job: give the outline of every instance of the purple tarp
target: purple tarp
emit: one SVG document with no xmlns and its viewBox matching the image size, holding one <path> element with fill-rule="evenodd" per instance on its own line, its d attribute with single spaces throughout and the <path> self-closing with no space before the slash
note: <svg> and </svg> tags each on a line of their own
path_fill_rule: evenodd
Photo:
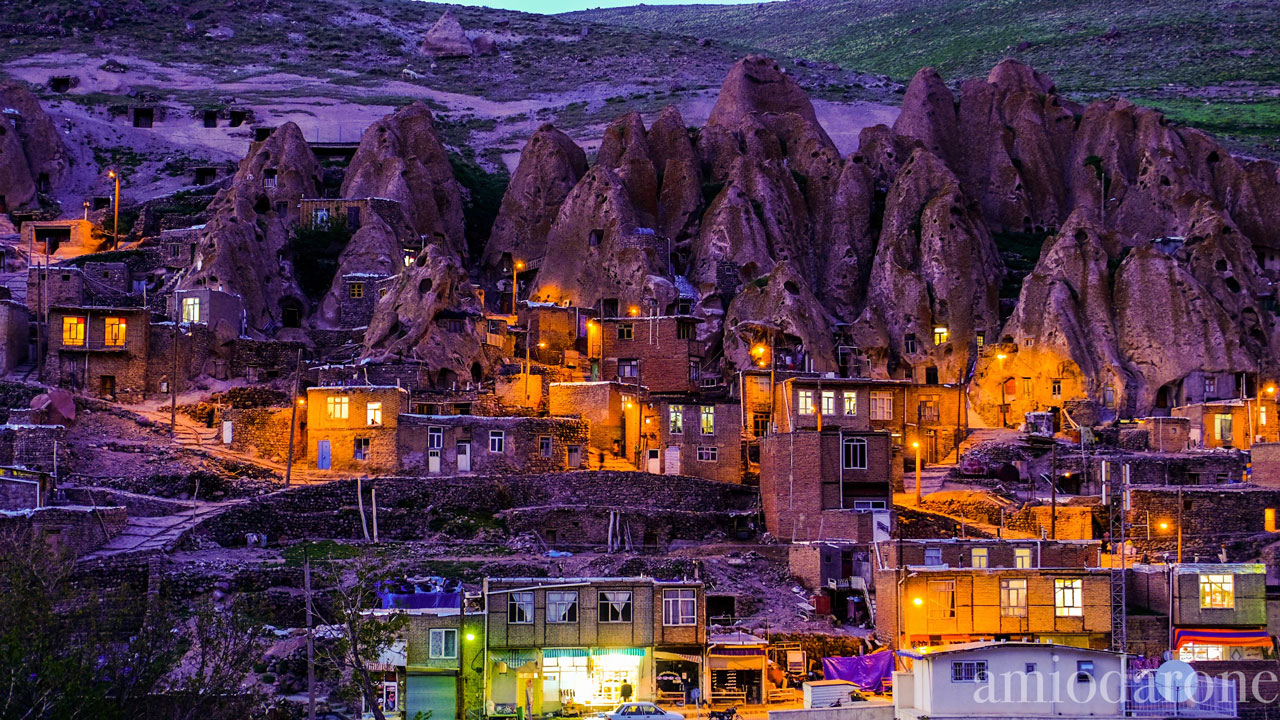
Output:
<svg viewBox="0 0 1280 720">
<path fill-rule="evenodd" d="M 847 657 L 827 657 L 822 660 L 825 680 L 842 680 L 849 681 L 862 690 L 870 692 L 886 692 L 891 688 L 894 665 L 894 653 L 888 650 L 883 650 L 866 655 Z"/>
</svg>

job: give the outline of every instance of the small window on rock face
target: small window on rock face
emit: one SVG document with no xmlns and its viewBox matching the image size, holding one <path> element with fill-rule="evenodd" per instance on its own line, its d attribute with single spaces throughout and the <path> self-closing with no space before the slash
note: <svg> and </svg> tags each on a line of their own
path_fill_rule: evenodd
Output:
<svg viewBox="0 0 1280 720">
<path fill-rule="evenodd" d="M 598 229 L 594 229 L 589 232 L 589 246 L 594 247 L 599 246 L 603 238 L 603 230 Z"/>
</svg>

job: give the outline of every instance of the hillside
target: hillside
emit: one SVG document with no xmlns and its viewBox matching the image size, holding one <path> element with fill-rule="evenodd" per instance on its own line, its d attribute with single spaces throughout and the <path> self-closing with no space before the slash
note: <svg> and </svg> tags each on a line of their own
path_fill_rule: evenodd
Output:
<svg viewBox="0 0 1280 720">
<path fill-rule="evenodd" d="M 1116 95 L 1163 110 L 1172 120 L 1212 131 L 1237 147 L 1272 156 L 1280 153 L 1280 51 L 1273 41 L 1280 31 L 1280 14 L 1270 0 L 1100 0 L 1088 3 L 1035 0 L 789 0 L 785 2 L 736 6 L 645 6 L 585 11 L 562 17 L 721 39 L 786 55 L 836 63 L 905 80 L 923 66 L 933 66 L 950 81 L 983 74 L 999 60 L 1011 56 L 1053 76 L 1062 91 L 1081 100 Z"/>
</svg>

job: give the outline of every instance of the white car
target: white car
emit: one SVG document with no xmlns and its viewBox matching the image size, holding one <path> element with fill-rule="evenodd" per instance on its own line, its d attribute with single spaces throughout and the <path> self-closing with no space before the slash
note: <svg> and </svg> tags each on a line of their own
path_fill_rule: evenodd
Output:
<svg viewBox="0 0 1280 720">
<path fill-rule="evenodd" d="M 610 720 L 624 720 L 629 719 L 642 720 L 684 720 L 684 716 L 680 714 L 666 711 L 651 702 L 628 702 L 621 704 L 611 711 L 600 713 L 598 717 Z"/>
</svg>

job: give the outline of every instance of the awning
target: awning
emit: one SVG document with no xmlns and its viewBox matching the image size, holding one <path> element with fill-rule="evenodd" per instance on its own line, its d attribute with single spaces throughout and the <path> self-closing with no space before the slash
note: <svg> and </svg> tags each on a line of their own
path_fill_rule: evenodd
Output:
<svg viewBox="0 0 1280 720">
<path fill-rule="evenodd" d="M 1264 647 L 1269 648 L 1273 646 L 1273 639 L 1266 630 L 1208 629 L 1183 628 L 1174 630 L 1174 651 L 1188 644 L 1225 646 L 1234 647 Z"/>
<path fill-rule="evenodd" d="M 714 646 L 708 651 L 708 655 L 714 657 L 739 657 L 762 656 L 766 656 L 766 651 L 764 647 L 736 647 Z"/>
<path fill-rule="evenodd" d="M 658 661 L 684 661 L 696 663 L 701 663 L 702 659 L 700 655 L 694 654 L 663 651 L 654 651 L 654 659 Z"/>
<path fill-rule="evenodd" d="M 542 653 L 544 658 L 566 658 L 587 657 L 587 650 L 582 648 L 543 648 Z"/>
<path fill-rule="evenodd" d="M 536 661 L 534 651 L 530 650 L 498 650 L 488 652 L 490 661 L 493 663 L 502 662 L 513 668 L 518 668 L 528 663 Z"/>
<path fill-rule="evenodd" d="M 594 657 L 625 656 L 633 656 L 643 657 L 646 649 L 637 647 L 625 647 L 623 648 L 591 648 L 590 654 Z"/>
</svg>

